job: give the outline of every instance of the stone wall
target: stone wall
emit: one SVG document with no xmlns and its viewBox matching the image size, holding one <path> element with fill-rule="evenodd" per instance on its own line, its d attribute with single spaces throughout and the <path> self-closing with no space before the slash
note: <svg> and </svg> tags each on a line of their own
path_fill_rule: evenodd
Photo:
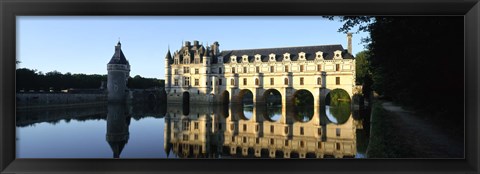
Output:
<svg viewBox="0 0 480 174">
<path fill-rule="evenodd" d="M 82 94 L 60 93 L 16 93 L 16 104 L 17 108 L 43 107 L 62 106 L 72 106 L 88 104 L 103 103 L 107 102 L 106 94 Z"/>
</svg>

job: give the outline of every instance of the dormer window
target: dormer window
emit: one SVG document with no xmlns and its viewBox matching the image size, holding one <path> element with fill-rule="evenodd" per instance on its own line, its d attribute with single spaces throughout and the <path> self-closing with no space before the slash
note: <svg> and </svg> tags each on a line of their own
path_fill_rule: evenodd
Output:
<svg viewBox="0 0 480 174">
<path fill-rule="evenodd" d="M 271 61 L 275 61 L 275 53 L 274 55 L 273 53 L 269 55 L 269 60 Z"/>
<path fill-rule="evenodd" d="M 243 59 L 242 62 L 244 63 L 248 63 L 248 55 L 243 55 L 242 58 Z"/>
<path fill-rule="evenodd" d="M 323 52 L 319 51 L 317 52 L 316 53 L 316 59 L 323 59 Z"/>
<path fill-rule="evenodd" d="M 338 50 L 337 49 L 334 53 L 334 55 L 335 57 L 333 58 L 338 59 L 342 59 L 343 58 L 342 55 L 342 51 Z"/>
<path fill-rule="evenodd" d="M 261 55 L 260 54 L 256 54 L 255 57 L 255 61 L 257 62 L 261 62 Z"/>
<path fill-rule="evenodd" d="M 290 60 L 290 53 L 286 53 L 282 56 L 284 56 L 284 60 L 287 60 L 285 61 Z"/>
<path fill-rule="evenodd" d="M 231 61 L 232 63 L 236 63 L 236 58 L 238 57 L 234 56 L 231 56 Z"/>
<path fill-rule="evenodd" d="M 299 60 L 305 60 L 305 56 L 306 58 L 305 53 L 306 52 L 300 52 L 299 55 Z"/>
</svg>

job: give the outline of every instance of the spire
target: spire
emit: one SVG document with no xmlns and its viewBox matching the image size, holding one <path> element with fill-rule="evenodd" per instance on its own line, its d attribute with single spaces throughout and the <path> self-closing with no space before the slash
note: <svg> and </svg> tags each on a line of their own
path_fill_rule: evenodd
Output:
<svg viewBox="0 0 480 174">
<path fill-rule="evenodd" d="M 165 57 L 165 59 L 170 60 L 172 59 L 170 51 L 170 50 L 168 47 L 168 51 Z"/>
<path fill-rule="evenodd" d="M 115 45 L 115 50 L 114 54 L 111 59 L 109 63 L 107 64 L 124 64 L 129 65 L 129 63 L 122 51 L 121 46 L 121 44 L 119 40 L 116 46 Z"/>
</svg>

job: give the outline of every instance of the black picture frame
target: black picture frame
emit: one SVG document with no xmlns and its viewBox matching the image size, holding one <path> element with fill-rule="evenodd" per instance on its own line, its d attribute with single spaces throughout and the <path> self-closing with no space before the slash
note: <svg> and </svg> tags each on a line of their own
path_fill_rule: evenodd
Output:
<svg viewBox="0 0 480 174">
<path fill-rule="evenodd" d="M 109 172 L 150 173 L 255 173 L 276 173 L 280 172 L 293 173 L 317 173 L 321 172 L 334 173 L 349 172 L 370 173 L 374 172 L 381 173 L 389 172 L 414 173 L 432 172 L 437 173 L 479 173 L 479 125 L 478 113 L 479 99 L 478 90 L 479 74 L 478 70 L 480 53 L 479 39 L 480 25 L 480 4 L 478 0 L 370 0 L 320 0 L 316 1 L 306 0 L 204 0 L 200 1 L 188 0 L 106 0 L 100 1 L 84 0 L 0 0 L 0 11 L 1 15 L 0 26 L 0 57 L 0 173 L 105 173 Z M 16 19 L 17 15 L 61 15 L 123 15 L 232 15 L 278 15 L 282 16 L 293 15 L 433 15 L 465 15 L 465 110 L 466 116 L 465 131 L 465 159 L 330 159 L 326 160 L 250 159 L 230 159 L 220 160 L 204 159 L 200 160 L 184 159 L 173 160 L 169 159 L 15 159 L 15 68 L 16 46 Z"/>
</svg>

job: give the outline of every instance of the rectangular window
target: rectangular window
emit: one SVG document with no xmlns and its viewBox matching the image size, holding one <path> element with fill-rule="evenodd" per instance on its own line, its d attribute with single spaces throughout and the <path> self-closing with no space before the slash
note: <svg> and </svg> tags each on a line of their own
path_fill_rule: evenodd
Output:
<svg viewBox="0 0 480 174">
<path fill-rule="evenodd" d="M 286 140 L 285 141 L 285 146 L 288 146 L 290 144 L 288 142 L 290 141 Z"/>
<path fill-rule="evenodd" d="M 300 85 L 304 85 L 304 78 L 302 76 L 300 79 Z"/>
<path fill-rule="evenodd" d="M 274 85 L 274 78 L 270 78 L 270 85 Z"/>
<path fill-rule="evenodd" d="M 195 122 L 194 124 L 194 128 L 196 131 L 199 127 L 199 126 L 198 122 Z"/>
<path fill-rule="evenodd" d="M 232 73 L 235 73 L 235 67 L 232 67 Z"/>
<path fill-rule="evenodd" d="M 273 73 L 274 71 L 274 66 L 270 66 L 270 72 Z"/>
<path fill-rule="evenodd" d="M 318 128 L 318 135 L 321 135 L 322 133 L 321 128 Z"/>
<path fill-rule="evenodd" d="M 198 134 L 195 134 L 194 137 L 195 140 L 198 140 Z"/>
<path fill-rule="evenodd" d="M 300 135 L 304 135 L 304 128 L 302 127 L 300 127 Z"/>
<path fill-rule="evenodd" d="M 257 65 L 256 69 L 256 73 L 259 73 L 259 69 L 260 69 Z"/>
<path fill-rule="evenodd" d="M 289 133 L 289 128 L 287 127 L 286 126 L 284 131 L 286 135 L 287 134 Z"/>
<path fill-rule="evenodd" d="M 247 130 L 247 125 L 245 124 L 243 124 L 243 131 L 246 132 Z"/>
<path fill-rule="evenodd" d="M 195 79 L 195 86 L 198 86 L 199 84 L 199 79 Z"/>
<path fill-rule="evenodd" d="M 178 73 L 178 69 L 174 69 L 174 74 L 177 75 Z"/>
<path fill-rule="evenodd" d="M 243 72 L 246 73 L 247 73 L 247 67 L 243 67 Z"/>
<path fill-rule="evenodd" d="M 174 79 L 174 86 L 178 86 L 178 79 Z"/>
<path fill-rule="evenodd" d="M 256 144 L 259 144 L 259 138 L 257 136 L 256 140 Z"/>
<path fill-rule="evenodd" d="M 317 65 L 317 71 L 321 72 L 320 71 L 322 70 L 321 65 Z"/>
<path fill-rule="evenodd" d="M 185 77 L 185 84 L 183 85 L 189 86 L 190 84 L 190 77 Z"/>
<path fill-rule="evenodd" d="M 222 85 L 222 80 L 223 79 L 219 78 L 219 85 Z"/>
<path fill-rule="evenodd" d="M 259 130 L 259 125 L 256 125 L 255 130 L 257 133 Z"/>
<path fill-rule="evenodd" d="M 247 85 L 247 79 L 245 77 L 243 80 L 243 85 Z"/>
<path fill-rule="evenodd" d="M 341 132 L 340 128 L 336 128 L 336 136 L 339 137 L 340 137 Z"/>
<path fill-rule="evenodd" d="M 285 72 L 288 72 L 289 71 L 289 67 L 287 66 L 285 66 Z"/>
<path fill-rule="evenodd" d="M 199 69 L 197 67 L 195 70 L 195 74 L 199 74 Z"/>
<path fill-rule="evenodd" d="M 304 72 L 304 65 L 300 65 L 300 72 Z"/>
<path fill-rule="evenodd" d="M 274 133 L 274 126 L 272 124 L 270 127 L 270 132 L 273 133 Z"/>
<path fill-rule="evenodd" d="M 336 71 L 340 71 L 340 65 L 338 64 L 336 64 Z"/>
<path fill-rule="evenodd" d="M 340 77 L 336 77 L 336 85 L 340 85 Z"/>
</svg>

